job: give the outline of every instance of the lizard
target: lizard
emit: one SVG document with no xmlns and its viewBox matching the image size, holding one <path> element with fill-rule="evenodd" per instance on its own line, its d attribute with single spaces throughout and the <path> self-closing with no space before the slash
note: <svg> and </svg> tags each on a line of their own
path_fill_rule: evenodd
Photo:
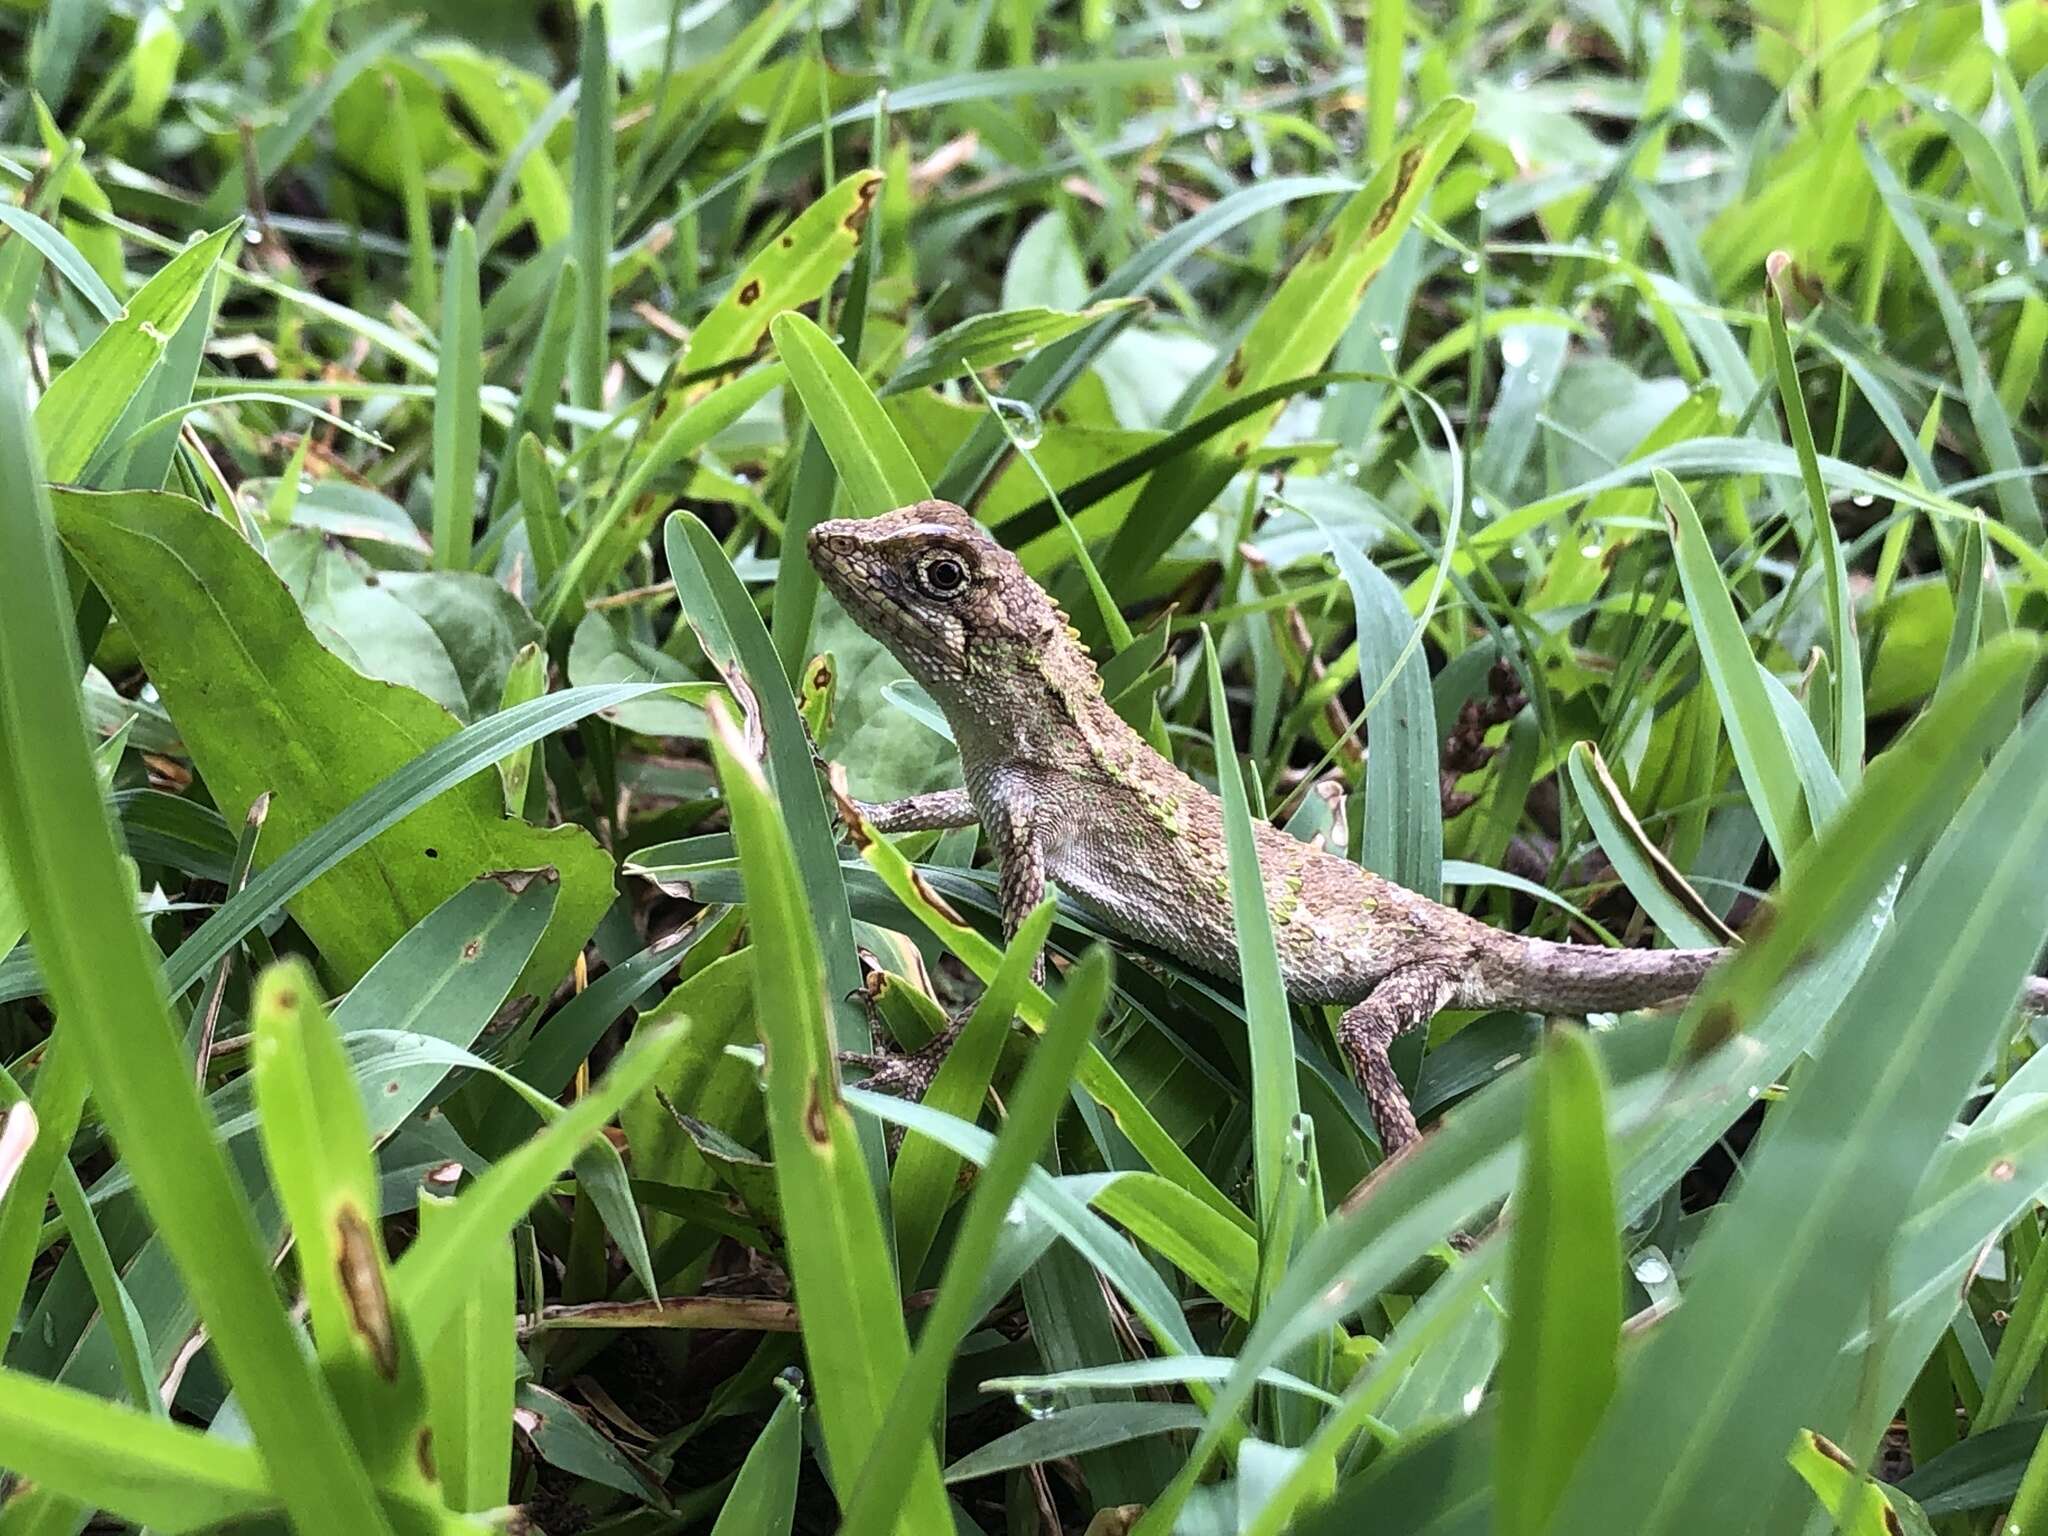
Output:
<svg viewBox="0 0 2048 1536">
<path fill-rule="evenodd" d="M 1212 974 L 1235 978 L 1239 968 L 1222 807 L 1218 797 L 1159 753 L 1108 704 L 1093 660 L 1061 610 L 1010 551 L 959 506 L 934 499 L 871 518 L 821 521 L 807 533 L 807 553 L 823 584 L 860 627 L 884 645 L 940 707 L 959 749 L 965 787 L 856 807 L 874 831 L 890 834 L 979 824 L 997 859 L 1000 915 L 1010 936 L 1054 884 L 1107 927 Z M 1720 948 L 1642 949 L 1563 943 L 1504 932 L 1255 818 L 1256 853 L 1285 989 L 1296 1002 L 1342 1006 L 1337 1038 L 1389 1158 L 1416 1141 L 1420 1128 L 1388 1054 L 1394 1040 L 1445 1009 L 1511 1009 L 1566 1016 L 1634 1010 L 1686 998 L 1727 951 Z M 955 1023 L 910 1055 L 847 1057 L 871 1070 L 870 1085 L 922 1095 L 959 1030 Z M 2029 983 L 2028 1010 L 2048 1012 L 2048 980 Z"/>
</svg>

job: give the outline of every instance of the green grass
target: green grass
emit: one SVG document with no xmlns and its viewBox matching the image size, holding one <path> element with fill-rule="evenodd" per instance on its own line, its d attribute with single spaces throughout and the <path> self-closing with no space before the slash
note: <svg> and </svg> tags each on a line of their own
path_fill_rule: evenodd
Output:
<svg viewBox="0 0 2048 1536">
<path fill-rule="evenodd" d="M 2048 937 L 2048 571 L 2040 477 L 2048 431 L 2048 13 L 2028 2 L 1280 6 L 1251 0 L 396 8 L 15 0 L 0 16 L 0 1090 L 39 1130 L 0 1195 L 0 1535 L 287 1525 L 300 1533 L 545 1532 L 1335 1534 L 2025 1532 L 2048 1511 L 2048 1129 L 2037 1026 L 2008 1008 Z M 805 733 L 869 801 L 956 785 L 960 767 L 932 706 L 817 586 L 802 533 L 934 494 L 967 503 L 1072 613 L 1122 714 L 1225 799 L 1246 986 L 1204 979 L 1051 903 L 1002 947 L 990 863 L 971 832 L 848 838 Z M 1450 1015 L 1396 1056 L 1429 1136 L 1386 1173 L 1325 1011 L 1286 1002 L 1248 863 L 1258 815 L 1518 933 L 1743 948 L 1690 1007 L 1605 1021 Z M 966 1041 L 922 1106 L 841 1083 L 834 1050 L 919 1040 L 987 986 Z M 1528 699 L 1442 817 L 1440 749 L 1502 664 Z"/>
</svg>

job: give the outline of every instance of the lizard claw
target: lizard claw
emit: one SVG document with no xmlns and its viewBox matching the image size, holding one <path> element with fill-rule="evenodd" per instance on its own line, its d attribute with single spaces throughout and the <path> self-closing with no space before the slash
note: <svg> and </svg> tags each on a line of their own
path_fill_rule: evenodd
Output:
<svg viewBox="0 0 2048 1536">
<path fill-rule="evenodd" d="M 917 1050 L 903 1054 L 883 1052 L 840 1052 L 838 1058 L 841 1065 L 861 1068 L 869 1074 L 860 1086 L 879 1092 L 891 1093 L 917 1100 L 927 1091 L 960 1032 L 956 1026 L 942 1031 Z"/>
</svg>

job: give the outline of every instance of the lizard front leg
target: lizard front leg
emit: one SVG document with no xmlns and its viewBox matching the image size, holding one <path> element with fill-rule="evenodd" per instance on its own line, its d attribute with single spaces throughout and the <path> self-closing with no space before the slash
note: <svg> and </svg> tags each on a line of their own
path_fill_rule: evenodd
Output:
<svg viewBox="0 0 2048 1536">
<path fill-rule="evenodd" d="M 1005 940 L 1013 939 L 1020 925 L 1045 896 L 1044 850 L 1035 830 L 1035 819 L 1028 804 L 1012 800 L 987 828 L 997 853 L 999 869 L 998 889 Z M 918 1050 L 904 1055 L 843 1053 L 842 1062 L 868 1068 L 871 1074 L 863 1086 L 921 1099 L 953 1047 L 972 1009 L 971 1005 L 957 1013 L 940 1032 Z M 1043 952 L 1033 958 L 1032 981 L 1041 985 L 1046 971 Z M 917 797 L 936 801 L 943 796 Z"/>
<path fill-rule="evenodd" d="M 1425 1024 L 1454 996 L 1455 984 L 1450 975 L 1424 966 L 1398 971 L 1382 979 L 1365 999 L 1348 1010 L 1341 1019 L 1338 1036 L 1364 1093 L 1385 1155 L 1391 1157 L 1420 1136 L 1416 1118 L 1388 1055 L 1393 1041 L 1407 1030 Z"/>
<path fill-rule="evenodd" d="M 979 819 L 966 789 L 951 789 L 916 795 L 893 801 L 873 803 L 854 800 L 854 804 L 863 819 L 877 831 L 886 834 L 959 828 L 976 824 Z"/>
</svg>

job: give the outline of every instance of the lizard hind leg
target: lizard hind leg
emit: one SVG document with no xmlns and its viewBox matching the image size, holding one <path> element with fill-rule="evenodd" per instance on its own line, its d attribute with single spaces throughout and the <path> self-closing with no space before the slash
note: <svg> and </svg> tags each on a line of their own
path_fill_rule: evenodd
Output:
<svg viewBox="0 0 2048 1536">
<path fill-rule="evenodd" d="M 1395 1038 L 1410 1029 L 1424 1024 L 1455 995 L 1455 982 L 1449 974 L 1425 966 L 1397 971 L 1381 980 L 1366 998 L 1346 1011 L 1339 1024 L 1338 1037 L 1367 1101 L 1386 1157 L 1392 1157 L 1420 1135 L 1414 1113 L 1390 1060 L 1389 1050 Z"/>
</svg>

